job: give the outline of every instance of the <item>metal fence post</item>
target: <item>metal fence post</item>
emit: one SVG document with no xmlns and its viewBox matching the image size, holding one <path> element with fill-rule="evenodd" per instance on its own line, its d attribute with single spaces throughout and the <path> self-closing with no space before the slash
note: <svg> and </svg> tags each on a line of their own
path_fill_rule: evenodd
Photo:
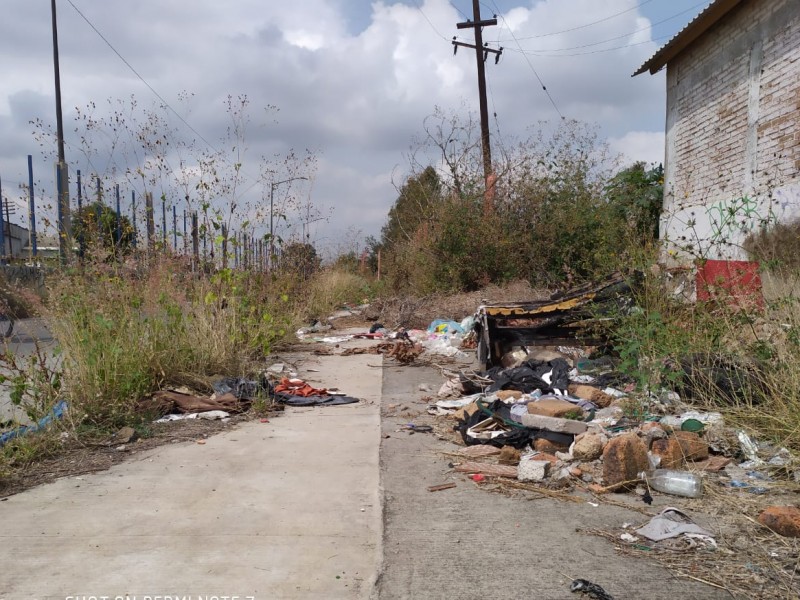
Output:
<svg viewBox="0 0 800 600">
<path fill-rule="evenodd" d="M 35 213 L 34 186 L 32 159 L 32 155 L 28 155 L 29 194 L 29 212 L 30 234 L 31 258 L 36 257 L 38 253 L 37 248 L 37 239 Z"/>
<path fill-rule="evenodd" d="M 131 222 L 133 231 L 132 232 L 132 244 L 133 248 L 137 248 L 137 240 L 138 234 L 136 220 L 135 192 L 135 190 L 131 190 Z"/>
</svg>

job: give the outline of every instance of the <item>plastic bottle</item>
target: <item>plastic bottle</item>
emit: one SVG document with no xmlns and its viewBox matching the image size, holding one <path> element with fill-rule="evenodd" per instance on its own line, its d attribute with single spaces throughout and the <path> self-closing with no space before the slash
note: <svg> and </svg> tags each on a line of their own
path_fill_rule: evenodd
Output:
<svg viewBox="0 0 800 600">
<path fill-rule="evenodd" d="M 703 490 L 702 480 L 698 475 L 684 471 L 668 469 L 656 469 L 648 473 L 646 472 L 639 473 L 639 478 L 647 482 L 650 487 L 656 490 L 664 493 L 692 498 L 698 498 L 702 496 Z"/>
</svg>

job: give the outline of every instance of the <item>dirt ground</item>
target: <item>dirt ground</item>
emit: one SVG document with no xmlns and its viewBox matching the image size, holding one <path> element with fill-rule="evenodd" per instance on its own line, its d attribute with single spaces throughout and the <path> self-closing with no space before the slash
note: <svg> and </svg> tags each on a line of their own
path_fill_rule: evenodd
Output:
<svg viewBox="0 0 800 600">
<path fill-rule="evenodd" d="M 0 479 L 0 498 L 5 498 L 36 486 L 52 482 L 63 477 L 72 477 L 105 470 L 114 465 L 130 459 L 140 452 L 167 444 L 189 441 L 201 442 L 207 438 L 220 432 L 233 428 L 245 420 L 261 416 L 246 414 L 232 417 L 228 422 L 195 419 L 151 424 L 146 437 L 140 437 L 133 442 L 123 445 L 99 438 L 90 442 L 83 439 L 79 441 L 65 432 L 63 436 L 57 432 L 50 432 L 52 455 L 36 462 L 21 465 L 13 469 Z"/>
</svg>

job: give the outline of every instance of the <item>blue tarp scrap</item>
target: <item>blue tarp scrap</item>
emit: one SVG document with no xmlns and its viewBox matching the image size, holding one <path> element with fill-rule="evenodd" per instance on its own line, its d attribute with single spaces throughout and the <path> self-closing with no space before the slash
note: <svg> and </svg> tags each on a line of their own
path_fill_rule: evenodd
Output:
<svg viewBox="0 0 800 600">
<path fill-rule="evenodd" d="M 27 426 L 20 426 L 4 433 L 0 434 L 0 448 L 12 440 L 23 435 L 43 429 L 56 419 L 62 419 L 67 407 L 67 402 L 62 400 L 55 405 L 48 414 L 41 418 L 36 424 Z"/>
</svg>

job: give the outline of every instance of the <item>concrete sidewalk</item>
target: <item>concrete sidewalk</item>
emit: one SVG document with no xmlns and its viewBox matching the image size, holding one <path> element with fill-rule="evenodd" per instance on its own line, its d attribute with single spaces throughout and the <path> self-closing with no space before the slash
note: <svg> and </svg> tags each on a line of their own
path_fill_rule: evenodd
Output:
<svg viewBox="0 0 800 600">
<path fill-rule="evenodd" d="M 263 600 L 282 598 L 368 598 L 380 565 L 381 509 L 379 490 L 379 458 L 381 370 L 365 367 L 380 362 L 381 356 L 320 357 L 305 365 L 319 371 L 299 374 L 314 384 L 338 388 L 366 402 L 343 406 L 287 409 L 284 415 L 265 423 L 251 422 L 208 439 L 205 444 L 176 444 L 145 452 L 128 462 L 101 473 L 64 479 L 11 497 L 0 504 L 0 600 L 59 598 L 88 596 L 173 597 L 238 596 Z"/>
</svg>

